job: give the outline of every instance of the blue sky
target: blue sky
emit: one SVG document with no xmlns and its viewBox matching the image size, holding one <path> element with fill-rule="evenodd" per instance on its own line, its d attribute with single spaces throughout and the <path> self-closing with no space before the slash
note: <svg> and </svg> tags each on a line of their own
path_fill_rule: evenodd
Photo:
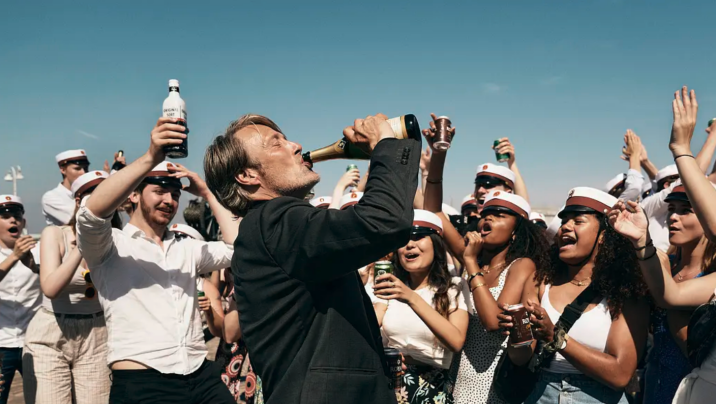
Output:
<svg viewBox="0 0 716 404">
<path fill-rule="evenodd" d="M 701 108 L 695 150 L 703 143 L 705 123 L 716 113 L 714 26 L 716 3 L 708 1 L 521 1 L 425 2 L 421 1 L 349 2 L 130 1 L 105 2 L 79 1 L 7 2 L 0 14 L 0 171 L 20 164 L 26 179 L 19 183 L 19 193 L 26 203 L 30 231 L 39 232 L 43 225 L 40 212 L 40 196 L 61 180 L 53 155 L 69 148 L 85 148 L 97 170 L 119 148 L 133 160 L 146 150 L 150 131 L 160 113 L 168 78 L 179 78 L 189 114 L 190 157 L 181 163 L 199 172 L 205 147 L 230 121 L 249 111 L 273 117 L 291 139 L 310 149 L 333 142 L 353 119 L 378 112 L 393 116 L 414 112 L 425 127 L 431 112 L 450 116 L 458 132 L 447 162 L 446 201 L 456 205 L 471 189 L 476 165 L 493 161 L 492 140 L 506 135 L 516 143 L 518 163 L 526 179 L 534 206 L 560 206 L 571 186 L 600 186 L 627 167 L 619 158 L 623 133 L 630 127 L 642 137 L 656 166 L 669 164 L 668 142 L 671 120 L 670 103 L 673 91 L 685 83 L 696 89 Z M 348 162 L 318 164 L 322 179 L 316 193 L 328 195 Z M 11 183 L 0 182 L 0 193 L 11 193 Z"/>
</svg>

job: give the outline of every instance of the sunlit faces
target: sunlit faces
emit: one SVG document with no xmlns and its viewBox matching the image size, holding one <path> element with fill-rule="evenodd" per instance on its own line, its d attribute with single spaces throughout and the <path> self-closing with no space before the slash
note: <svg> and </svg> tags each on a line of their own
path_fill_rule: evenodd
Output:
<svg viewBox="0 0 716 404">
<path fill-rule="evenodd" d="M 3 243 L 3 244 L 9 248 L 13 248 L 16 240 L 20 237 L 25 226 L 25 222 L 22 211 L 18 210 L 8 211 L 0 213 L 0 239 Z"/>
<path fill-rule="evenodd" d="M 181 191 L 178 187 L 164 187 L 152 184 L 147 184 L 141 193 L 135 192 L 130 196 L 131 202 L 139 206 L 146 221 L 162 226 L 168 225 L 176 214 L 178 208 Z"/>
<path fill-rule="evenodd" d="M 669 215 L 667 220 L 669 228 L 669 240 L 672 245 L 679 247 L 699 242 L 704 235 L 704 231 L 690 203 L 686 201 L 673 200 L 668 202 L 668 209 Z"/>
<path fill-rule="evenodd" d="M 281 133 L 263 125 L 251 125 L 240 130 L 235 134 L 243 143 L 249 155 L 258 166 L 255 170 L 250 170 L 253 177 L 243 179 L 245 185 L 255 185 L 282 196 L 293 196 L 303 199 L 320 180 L 319 175 L 311 170 L 310 165 L 302 159 L 302 148 L 300 144 L 290 141 Z"/>
<path fill-rule="evenodd" d="M 562 224 L 557 233 L 556 241 L 559 248 L 559 259 L 569 265 L 577 265 L 583 262 L 592 252 L 598 250 L 594 248 L 600 233 L 600 221 L 596 214 L 583 213 L 577 212 L 563 212 Z"/>
<path fill-rule="evenodd" d="M 397 253 L 401 267 L 408 272 L 417 272 L 429 270 L 434 260 L 434 248 L 433 243 L 430 237 L 426 235 L 411 235 L 411 239 L 407 245 L 399 249 Z"/>
<path fill-rule="evenodd" d="M 59 168 L 62 174 L 68 181 L 70 185 L 79 177 L 87 172 L 89 168 L 89 164 L 85 161 L 83 162 L 70 162 Z"/>
<path fill-rule="evenodd" d="M 488 249 L 493 248 L 502 247 L 510 242 L 514 234 L 518 219 L 515 215 L 505 212 L 488 209 L 488 211 L 484 212 L 482 220 L 479 223 L 479 232 L 484 243 L 484 247 Z"/>
</svg>

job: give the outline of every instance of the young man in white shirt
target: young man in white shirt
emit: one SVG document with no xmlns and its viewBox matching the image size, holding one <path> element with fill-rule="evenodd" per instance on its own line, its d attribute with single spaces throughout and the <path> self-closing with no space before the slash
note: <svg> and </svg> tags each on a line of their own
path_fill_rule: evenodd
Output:
<svg viewBox="0 0 716 404">
<path fill-rule="evenodd" d="M 56 187 L 44 194 L 42 198 L 42 207 L 45 218 L 48 225 L 53 225 L 60 226 L 68 224 L 75 210 L 75 201 L 72 195 L 71 186 L 74 181 L 89 170 L 90 163 L 84 150 L 79 149 L 77 150 L 68 150 L 58 154 L 55 158 L 62 175 L 62 182 Z"/>
<path fill-rule="evenodd" d="M 0 398 L 0 404 L 7 403 L 9 391 L 16 371 L 22 372 L 22 350 L 26 330 L 41 302 L 39 279 L 39 267 L 34 257 L 39 257 L 35 240 L 30 236 L 21 236 L 25 225 L 23 204 L 19 197 L 12 195 L 0 195 L 0 352 L 3 356 L 2 365 L 2 374 L 5 381 Z"/>
<path fill-rule="evenodd" d="M 179 143 L 185 138 L 184 127 L 176 124 L 175 118 L 160 118 L 151 134 L 151 143 L 147 153 L 100 184 L 88 199 L 83 200 L 77 216 L 78 245 L 90 269 L 107 320 L 109 353 L 108 359 L 112 372 L 111 404 L 144 402 L 156 404 L 235 403 L 213 364 L 205 359 L 207 352 L 197 308 L 196 274 L 222 269 L 230 265 L 239 223 L 228 210 L 222 207 L 198 175 L 177 164 L 164 162 L 163 147 Z M 179 179 L 186 177 L 191 182 L 186 191 L 207 200 L 222 231 L 224 242 L 205 242 L 189 239 L 177 240 L 167 227 L 176 213 L 182 186 Z M 136 207 L 127 226 L 123 230 L 111 229 L 110 218 L 128 197 Z"/>
</svg>

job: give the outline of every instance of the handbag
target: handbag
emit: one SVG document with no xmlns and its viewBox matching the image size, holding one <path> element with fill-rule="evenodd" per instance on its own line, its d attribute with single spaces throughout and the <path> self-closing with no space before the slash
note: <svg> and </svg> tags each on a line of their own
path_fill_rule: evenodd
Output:
<svg viewBox="0 0 716 404">
<path fill-rule="evenodd" d="M 550 363 L 554 353 L 550 354 L 543 349 L 545 344 L 538 340 L 535 352 L 527 365 L 517 366 L 509 359 L 508 352 L 504 350 L 496 368 L 493 380 L 494 391 L 500 399 L 510 404 L 521 404 L 527 399 L 534 389 L 538 380 L 539 370 Z M 555 330 L 561 328 L 568 332 L 596 296 L 596 292 L 591 284 L 578 295 L 573 302 L 566 306 L 564 311 L 555 325 Z"/>
<path fill-rule="evenodd" d="M 693 367 L 699 367 L 710 352 L 716 343 L 716 301 L 712 301 L 698 307 L 693 313 L 690 318 L 687 331 L 687 348 L 688 360 Z"/>
</svg>

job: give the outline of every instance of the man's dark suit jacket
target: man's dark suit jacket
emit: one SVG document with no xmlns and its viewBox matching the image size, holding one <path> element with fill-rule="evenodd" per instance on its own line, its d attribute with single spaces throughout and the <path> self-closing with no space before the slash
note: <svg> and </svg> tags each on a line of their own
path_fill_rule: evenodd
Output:
<svg viewBox="0 0 716 404">
<path fill-rule="evenodd" d="M 407 244 L 413 217 L 413 201 L 417 186 L 417 174 L 421 150 L 421 141 L 384 139 L 374 148 L 365 192 L 359 203 L 343 211 L 318 209 L 297 198 L 286 197 L 255 203 L 241 223 L 232 264 L 237 305 L 242 333 L 247 346 L 253 368 L 262 380 L 264 399 L 273 404 L 369 403 L 374 404 L 395 403 L 395 396 L 389 386 L 380 333 L 375 313 L 358 274 L 358 269 Z"/>
</svg>

